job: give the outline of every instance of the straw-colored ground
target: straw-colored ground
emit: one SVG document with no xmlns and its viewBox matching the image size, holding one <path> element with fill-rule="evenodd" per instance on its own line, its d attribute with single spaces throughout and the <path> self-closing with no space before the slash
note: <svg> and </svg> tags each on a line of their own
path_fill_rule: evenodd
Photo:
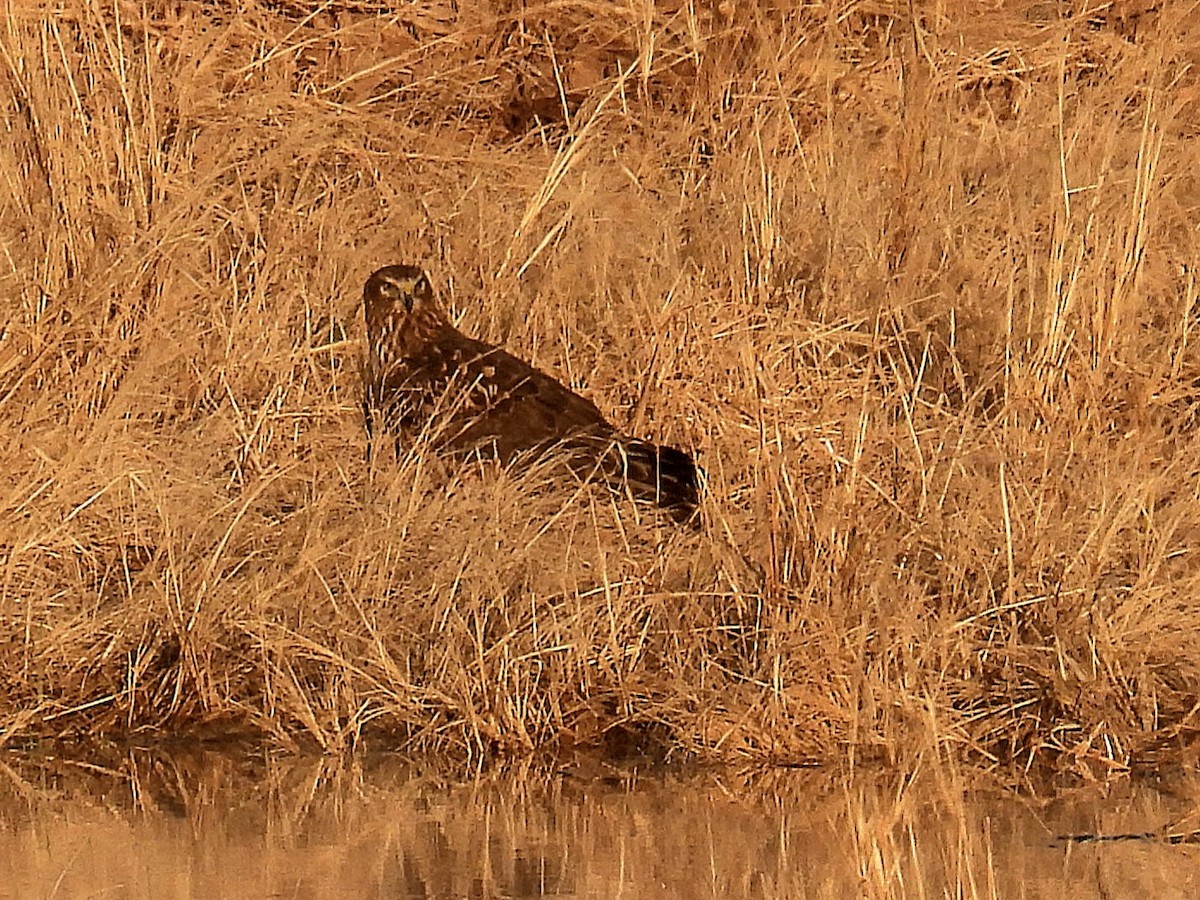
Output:
<svg viewBox="0 0 1200 900">
<path fill-rule="evenodd" d="M 361 738 L 476 757 L 568 743 L 646 743 L 713 756 L 793 761 L 846 756 L 957 756 L 1012 772 L 1049 767 L 1098 775 L 1184 747 L 1200 727 L 1200 344 L 1200 3 L 740 3 L 635 2 L 323 3 L 81 3 L 5 5 L 0 24 L 0 326 L 0 737 L 252 732 L 274 743 L 340 748 Z M 358 373 L 361 283 L 379 264 L 422 263 L 466 332 L 503 344 L 579 389 L 628 432 L 696 451 L 708 475 L 703 528 L 694 532 L 545 469 L 526 475 L 449 464 L 418 448 L 365 463 Z"/>
</svg>

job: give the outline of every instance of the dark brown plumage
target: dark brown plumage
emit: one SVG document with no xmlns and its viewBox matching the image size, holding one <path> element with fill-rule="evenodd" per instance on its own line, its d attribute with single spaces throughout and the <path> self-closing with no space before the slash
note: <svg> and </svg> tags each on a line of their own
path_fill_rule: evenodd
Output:
<svg viewBox="0 0 1200 900">
<path fill-rule="evenodd" d="M 365 371 L 364 409 L 370 450 L 375 412 L 381 413 L 385 427 L 398 436 L 414 436 L 433 425 L 431 436 L 435 446 L 467 456 L 478 453 L 507 463 L 550 451 L 560 454 L 582 479 L 598 475 L 617 487 L 627 485 L 635 497 L 654 501 L 681 522 L 692 518 L 698 505 L 698 473 L 693 459 L 682 451 L 624 436 L 605 419 L 595 405 L 501 348 L 467 337 L 453 327 L 437 304 L 429 280 L 418 267 L 397 265 L 376 270 L 364 285 L 364 306 L 368 343 Z"/>
</svg>

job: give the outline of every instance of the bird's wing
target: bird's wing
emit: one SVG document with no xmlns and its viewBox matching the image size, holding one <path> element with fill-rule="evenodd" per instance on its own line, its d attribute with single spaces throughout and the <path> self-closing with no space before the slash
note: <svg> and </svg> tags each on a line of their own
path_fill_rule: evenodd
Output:
<svg viewBox="0 0 1200 900">
<path fill-rule="evenodd" d="M 441 442 L 457 448 L 470 450 L 490 443 L 501 458 L 561 440 L 569 435 L 583 433 L 610 435 L 615 431 L 592 402 L 572 391 L 553 378 L 501 349 L 461 335 L 434 343 L 409 359 L 406 373 L 396 373 L 404 386 L 398 385 L 400 393 L 418 388 L 427 415 L 440 413 L 446 421 Z"/>
</svg>

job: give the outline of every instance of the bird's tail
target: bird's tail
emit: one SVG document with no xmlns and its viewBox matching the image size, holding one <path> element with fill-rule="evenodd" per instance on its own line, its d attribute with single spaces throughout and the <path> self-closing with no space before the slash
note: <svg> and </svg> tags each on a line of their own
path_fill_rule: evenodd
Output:
<svg viewBox="0 0 1200 900">
<path fill-rule="evenodd" d="M 617 486 L 626 485 L 634 497 L 652 501 L 665 510 L 678 522 L 686 522 L 692 519 L 699 505 L 699 471 L 693 459 L 689 454 L 669 446 L 661 446 L 635 439 L 623 438 L 613 444 L 602 465 L 606 477 Z"/>
</svg>

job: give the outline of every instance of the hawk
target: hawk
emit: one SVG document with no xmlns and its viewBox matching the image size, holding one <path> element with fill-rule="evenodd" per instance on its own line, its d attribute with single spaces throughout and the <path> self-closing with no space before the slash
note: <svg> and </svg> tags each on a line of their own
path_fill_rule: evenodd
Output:
<svg viewBox="0 0 1200 900">
<path fill-rule="evenodd" d="M 463 335 L 450 322 L 436 300 L 430 281 L 419 267 L 392 264 L 373 273 L 363 288 L 368 347 L 364 370 L 364 410 L 370 456 L 376 412 L 397 439 L 428 431 L 435 447 L 467 458 L 477 454 L 506 464 L 555 452 L 581 478 L 601 477 L 616 488 L 627 488 L 636 497 L 653 501 L 682 523 L 692 519 L 699 503 L 698 468 L 689 453 L 626 436 L 611 425 L 593 403 L 503 349 Z"/>
</svg>

